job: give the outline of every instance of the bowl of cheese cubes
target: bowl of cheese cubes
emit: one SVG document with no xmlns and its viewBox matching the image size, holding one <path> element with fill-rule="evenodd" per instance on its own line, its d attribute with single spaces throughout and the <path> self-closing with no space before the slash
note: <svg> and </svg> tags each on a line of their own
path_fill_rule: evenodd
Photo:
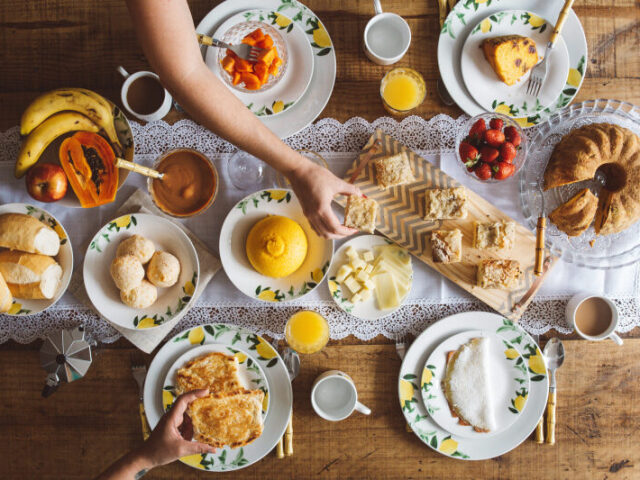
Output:
<svg viewBox="0 0 640 480">
<path fill-rule="evenodd" d="M 376 319 L 388 315 L 399 308 L 408 296 L 412 286 L 413 272 L 410 254 L 407 250 L 378 235 L 361 235 L 345 243 L 337 252 L 327 274 L 330 295 L 339 307 L 346 312 L 363 319 Z"/>
</svg>

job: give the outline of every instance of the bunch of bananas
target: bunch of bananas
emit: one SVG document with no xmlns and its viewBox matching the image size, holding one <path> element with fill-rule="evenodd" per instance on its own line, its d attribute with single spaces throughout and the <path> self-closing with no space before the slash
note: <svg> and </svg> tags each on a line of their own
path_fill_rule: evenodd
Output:
<svg viewBox="0 0 640 480">
<path fill-rule="evenodd" d="M 15 173 L 16 178 L 21 178 L 34 165 L 50 143 L 58 137 L 66 133 L 74 131 L 86 131 L 96 133 L 102 130 L 112 145 L 117 151 L 122 149 L 115 129 L 112 105 L 100 95 L 90 90 L 79 88 L 63 88 L 44 93 L 35 99 L 27 108 L 21 118 L 21 134 L 25 136 L 16 162 Z"/>
</svg>

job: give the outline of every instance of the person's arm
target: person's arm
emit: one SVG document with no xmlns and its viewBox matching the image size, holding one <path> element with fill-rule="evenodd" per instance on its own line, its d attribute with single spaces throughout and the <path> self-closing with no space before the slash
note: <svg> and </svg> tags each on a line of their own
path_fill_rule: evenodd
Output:
<svg viewBox="0 0 640 480">
<path fill-rule="evenodd" d="M 142 478 L 148 471 L 155 467 L 164 465 L 187 455 L 202 453 L 212 453 L 216 450 L 206 444 L 191 441 L 193 431 L 189 417 L 185 414 L 188 404 L 198 398 L 208 395 L 208 390 L 196 390 L 178 397 L 169 411 L 165 414 L 144 444 L 138 448 L 128 453 L 113 464 L 95 480 L 136 480 Z"/>
<path fill-rule="evenodd" d="M 184 109 L 197 121 L 210 130 L 251 154 L 263 160 L 289 178 L 293 188 L 302 203 L 305 214 L 316 231 L 324 236 L 337 237 L 353 234 L 355 230 L 342 226 L 332 211 L 331 202 L 336 194 L 360 194 L 358 189 L 310 161 L 287 146 L 262 123 L 250 110 L 245 107 L 209 69 L 203 61 L 197 41 L 193 20 L 186 0 L 127 0 L 132 19 L 147 58 L 164 85 Z"/>
</svg>

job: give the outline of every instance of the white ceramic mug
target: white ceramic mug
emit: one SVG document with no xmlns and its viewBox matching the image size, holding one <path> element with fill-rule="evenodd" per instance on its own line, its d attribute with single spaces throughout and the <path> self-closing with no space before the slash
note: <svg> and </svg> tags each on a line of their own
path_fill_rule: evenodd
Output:
<svg viewBox="0 0 640 480">
<path fill-rule="evenodd" d="M 616 305 L 611 301 L 605 297 L 598 295 L 584 292 L 575 295 L 570 299 L 566 306 L 566 318 L 569 325 L 582 337 L 588 340 L 596 341 L 603 340 L 610 337 L 617 345 L 623 345 L 623 340 L 614 332 L 618 325 L 619 319 L 618 311 Z M 577 326 L 575 321 L 577 309 L 582 303 L 591 298 L 597 298 L 606 302 L 611 311 L 611 319 L 609 327 L 605 331 L 599 335 L 595 336 L 588 335 L 582 332 Z"/>
<path fill-rule="evenodd" d="M 383 65 L 390 65 L 395 63 L 401 59 L 408 49 L 411 42 L 411 31 L 407 22 L 400 16 L 394 13 L 383 12 L 379 0 L 374 0 L 374 7 L 376 15 L 370 19 L 365 28 L 364 33 L 364 50 L 367 57 L 376 64 Z"/>
<path fill-rule="evenodd" d="M 314 382 L 311 392 L 311 403 L 316 413 L 325 420 L 334 421 L 339 421 L 348 417 L 355 410 L 365 415 L 369 415 L 372 411 L 357 400 L 357 390 L 353 381 L 350 376 L 343 372 L 336 370 L 331 370 L 321 374 Z"/>
<path fill-rule="evenodd" d="M 172 104 L 172 98 L 168 91 L 164 88 L 164 98 L 159 108 L 155 111 L 149 114 L 144 115 L 134 111 L 129 105 L 127 97 L 128 91 L 132 83 L 139 78 L 147 76 L 152 77 L 160 83 L 158 75 L 149 71 L 139 71 L 130 75 L 122 66 L 118 66 L 117 70 L 125 79 L 121 89 L 121 101 L 128 113 L 143 121 L 149 122 L 159 120 L 165 117 L 170 111 Z"/>
</svg>

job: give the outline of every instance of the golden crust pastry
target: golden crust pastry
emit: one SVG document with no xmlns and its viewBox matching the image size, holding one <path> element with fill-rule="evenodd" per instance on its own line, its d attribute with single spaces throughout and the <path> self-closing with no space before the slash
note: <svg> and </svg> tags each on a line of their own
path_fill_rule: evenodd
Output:
<svg viewBox="0 0 640 480">
<path fill-rule="evenodd" d="M 376 173 L 377 182 L 382 188 L 386 188 L 390 187 L 414 182 L 415 178 L 412 172 L 408 156 L 404 151 L 398 154 L 377 159 L 374 162 Z"/>
<path fill-rule="evenodd" d="M 565 203 L 559 206 L 550 213 L 549 218 L 558 228 L 569 236 L 578 236 L 588 229 L 594 219 L 598 205 L 598 198 L 586 187 Z"/>
<path fill-rule="evenodd" d="M 439 230 L 431 232 L 431 244 L 433 261 L 437 263 L 452 263 L 461 261 L 462 245 L 462 232 L 458 229 L 454 229 L 449 231 L 443 230 Z"/>
<path fill-rule="evenodd" d="M 487 249 L 497 251 L 505 249 L 511 249 L 513 245 L 515 236 L 515 222 L 509 221 L 499 221 L 486 223 L 474 222 L 474 248 L 479 249 Z"/>
<path fill-rule="evenodd" d="M 425 191 L 425 220 L 452 219 L 459 219 L 466 218 L 467 214 L 466 202 L 467 200 L 465 187 L 455 187 L 457 188 L 435 189 L 430 189 Z"/>
<path fill-rule="evenodd" d="M 376 220 L 378 209 L 378 205 L 376 201 L 365 197 L 361 197 L 354 195 L 350 195 L 348 198 L 346 207 L 344 224 L 346 227 L 355 228 L 361 231 L 365 231 L 369 233 L 374 233 L 376 226 Z"/>
<path fill-rule="evenodd" d="M 210 395 L 197 399 L 188 406 L 188 413 L 192 421 L 194 432 L 194 439 L 217 448 L 227 445 L 232 448 L 236 448 L 247 445 L 259 437 L 263 432 L 262 405 L 264 397 L 264 392 L 260 390 L 251 390 L 239 389 L 233 391 Z"/>
<path fill-rule="evenodd" d="M 484 260 L 478 265 L 477 276 L 477 282 L 479 287 L 486 288 L 499 288 L 510 289 L 516 286 L 518 280 L 522 273 L 520 267 L 520 263 L 516 260 Z"/>
<path fill-rule="evenodd" d="M 187 363 L 177 371 L 176 378 L 176 393 L 180 395 L 187 392 L 198 389 L 209 389 L 210 393 L 220 393 L 220 392 L 237 390 L 243 388 L 237 376 L 238 368 L 238 361 L 236 357 L 218 352 L 214 352 L 201 356 Z"/>
</svg>

